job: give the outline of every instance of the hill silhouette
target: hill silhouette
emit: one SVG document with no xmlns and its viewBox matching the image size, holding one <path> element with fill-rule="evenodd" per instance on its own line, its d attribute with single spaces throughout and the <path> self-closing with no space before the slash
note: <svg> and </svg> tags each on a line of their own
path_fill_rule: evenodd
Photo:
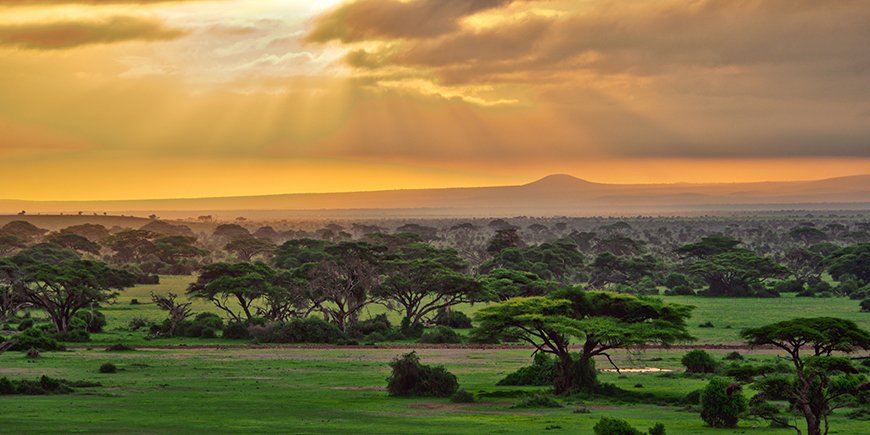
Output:
<svg viewBox="0 0 870 435">
<path fill-rule="evenodd" d="M 674 212 L 682 210 L 724 209 L 741 207 L 778 209 L 795 208 L 800 205 L 822 205 L 845 204 L 851 207 L 870 207 L 870 174 L 811 181 L 710 184 L 611 184 L 595 183 L 564 174 L 556 174 L 522 185 L 513 186 L 394 190 L 363 192 L 273 195 L 236 197 L 113 201 L 40 201 L 0 200 L 0 214 L 12 214 L 24 209 L 29 213 L 124 213 L 141 216 L 153 212 L 173 212 L 177 217 L 210 212 L 218 214 L 243 211 L 273 212 L 275 216 L 290 212 L 341 210 L 367 210 L 374 214 L 414 215 L 413 210 L 425 210 L 428 215 L 478 216 L 485 215 L 572 215 L 647 212 Z"/>
</svg>

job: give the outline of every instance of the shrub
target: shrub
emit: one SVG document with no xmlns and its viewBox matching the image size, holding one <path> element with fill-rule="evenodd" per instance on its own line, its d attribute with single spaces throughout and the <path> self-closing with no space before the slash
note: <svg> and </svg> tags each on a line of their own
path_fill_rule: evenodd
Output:
<svg viewBox="0 0 870 435">
<path fill-rule="evenodd" d="M 696 349 L 689 352 L 682 357 L 681 362 L 686 368 L 686 373 L 712 373 L 716 371 L 717 367 L 717 363 L 710 354 L 705 351 L 700 349 Z"/>
<path fill-rule="evenodd" d="M 142 317 L 135 317 L 130 321 L 128 326 L 131 331 L 137 331 L 142 328 L 150 326 L 153 323 L 149 319 Z"/>
<path fill-rule="evenodd" d="M 451 402 L 456 403 L 474 403 L 475 399 L 473 394 L 463 389 L 459 389 L 450 398 Z"/>
<path fill-rule="evenodd" d="M 117 368 L 114 364 L 110 363 L 105 363 L 100 366 L 99 371 L 101 373 L 108 374 L 115 373 L 117 372 Z"/>
<path fill-rule="evenodd" d="M 213 313 L 204 312 L 199 314 L 192 320 L 185 320 L 177 323 L 174 336 L 197 338 L 215 338 L 217 331 L 222 331 L 224 325 L 221 317 Z M 171 319 L 165 319 L 159 331 L 168 334 L 171 329 Z"/>
<path fill-rule="evenodd" d="M 447 310 L 446 307 L 438 310 L 433 320 L 436 325 L 454 328 L 463 329 L 472 328 L 472 320 L 467 315 L 460 311 L 456 310 Z"/>
<path fill-rule="evenodd" d="M 506 385 L 517 386 L 548 386 L 553 384 L 556 374 L 556 362 L 553 358 L 544 353 L 539 352 L 535 354 L 533 362 L 530 366 L 522 367 L 516 371 L 507 375 L 506 377 L 499 381 L 496 385 L 502 386 Z"/>
<path fill-rule="evenodd" d="M 418 355 L 412 351 L 393 360 L 390 364 L 392 371 L 391 375 L 387 378 L 389 394 L 395 396 L 424 396 L 447 397 L 455 393 L 458 388 L 458 383 L 455 376 L 442 367 L 433 367 L 420 364 Z"/>
<path fill-rule="evenodd" d="M 409 318 L 403 318 L 401 323 L 400 330 L 403 337 L 408 338 L 420 338 L 424 331 L 424 327 L 421 323 L 417 323 L 411 324 Z"/>
<path fill-rule="evenodd" d="M 140 302 L 135 298 L 134 298 L 130 300 L 130 305 L 140 305 Z"/>
<path fill-rule="evenodd" d="M 82 319 L 74 317 L 70 322 L 69 327 L 67 332 L 61 333 L 53 332 L 49 334 L 57 340 L 64 342 L 86 342 L 90 340 L 90 337 L 87 328 L 87 323 Z"/>
<path fill-rule="evenodd" d="M 37 349 L 33 348 L 31 348 L 26 352 L 26 356 L 28 360 L 33 360 L 37 359 L 41 357 L 40 353 Z"/>
<path fill-rule="evenodd" d="M 274 323 L 261 327 L 257 326 L 251 328 L 251 333 L 257 342 L 264 343 L 328 343 L 337 344 L 346 340 L 344 333 L 334 325 L 316 317 L 311 317 L 302 319 L 295 318 L 283 323 Z"/>
<path fill-rule="evenodd" d="M 405 338 L 399 328 L 393 326 L 385 314 L 380 314 L 372 318 L 362 321 L 356 322 L 350 325 L 347 332 L 347 337 L 358 339 L 363 339 L 368 342 L 389 341 L 400 340 Z"/>
<path fill-rule="evenodd" d="M 461 343 L 461 338 L 453 329 L 443 326 L 439 326 L 432 330 L 425 333 L 420 337 L 419 342 L 423 343 L 438 344 L 457 343 Z"/>
<path fill-rule="evenodd" d="M 863 312 L 870 312 L 870 299 L 864 299 L 860 304 L 860 311 Z"/>
<path fill-rule="evenodd" d="M 74 319 L 78 319 L 84 322 L 85 330 L 90 333 L 100 333 L 107 324 L 105 315 L 96 309 L 89 310 L 80 310 L 75 314 Z"/>
<path fill-rule="evenodd" d="M 19 323 L 19 324 L 17 328 L 18 331 L 24 331 L 29 329 L 33 327 L 34 323 L 35 322 L 31 319 L 26 319 Z"/>
<path fill-rule="evenodd" d="M 107 353 L 108 352 L 116 352 L 135 351 L 136 349 L 130 346 L 123 344 L 115 344 L 106 348 Z"/>
<path fill-rule="evenodd" d="M 247 325 L 241 322 L 233 321 L 234 322 L 229 322 L 223 331 L 222 337 L 232 339 L 246 339 L 251 338 L 251 334 Z"/>
<path fill-rule="evenodd" d="M 648 434 L 651 435 L 666 435 L 666 432 L 664 424 L 660 423 L 656 423 L 655 425 L 648 430 Z"/>
<path fill-rule="evenodd" d="M 624 420 L 606 417 L 603 417 L 593 426 L 593 430 L 596 435 L 644 435 L 641 431 L 637 430 Z"/>
<path fill-rule="evenodd" d="M 798 293 L 804 291 L 804 284 L 793 279 L 790 280 L 784 280 L 776 282 L 774 286 L 775 291 L 780 293 L 791 292 Z"/>
<path fill-rule="evenodd" d="M 38 380 L 34 381 L 28 380 L 24 380 L 12 381 L 5 377 L 0 378 L 0 395 L 36 395 L 59 394 L 68 394 L 73 392 L 73 388 L 78 388 L 97 387 L 102 385 L 98 383 L 86 382 L 75 382 L 62 379 L 56 379 L 43 376 Z"/>
<path fill-rule="evenodd" d="M 682 400 L 683 403 L 689 405 L 697 405 L 700 403 L 701 389 L 697 390 L 694 390 L 686 394 Z"/>
<path fill-rule="evenodd" d="M 564 407 L 549 394 L 536 393 L 536 394 L 527 395 L 514 405 L 513 408 L 559 408 Z"/>
<path fill-rule="evenodd" d="M 736 351 L 733 351 L 729 353 L 724 357 L 725 360 L 734 361 L 739 360 L 743 360 L 744 358 L 740 353 Z"/>
<path fill-rule="evenodd" d="M 710 427 L 725 428 L 731 428 L 736 426 L 741 415 L 746 412 L 748 407 L 747 402 L 741 391 L 739 384 L 732 383 L 724 378 L 712 378 L 700 394 L 701 417 Z"/>
<path fill-rule="evenodd" d="M 13 336 L 12 338 L 18 341 L 10 350 L 21 351 L 26 351 L 32 348 L 34 348 L 40 351 L 55 351 L 64 350 L 64 347 L 54 338 L 37 328 L 31 328 Z"/>
<path fill-rule="evenodd" d="M 707 322 L 700 324 L 699 323 L 699 328 L 714 328 L 714 324 L 712 322 L 708 321 Z"/>
</svg>

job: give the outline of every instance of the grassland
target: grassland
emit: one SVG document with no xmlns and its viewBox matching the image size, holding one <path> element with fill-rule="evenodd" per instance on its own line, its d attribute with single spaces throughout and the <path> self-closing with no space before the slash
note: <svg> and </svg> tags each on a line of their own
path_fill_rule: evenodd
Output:
<svg viewBox="0 0 870 435">
<path fill-rule="evenodd" d="M 111 353 L 96 349 L 50 354 L 31 364 L 19 352 L 0 355 L 0 375 L 31 379 L 43 374 L 70 379 L 99 381 L 103 387 L 84 389 L 72 396 L 0 397 L 0 422 L 3 433 L 48 433 L 71 432 L 104 433 L 350 433 L 492 433 L 505 434 L 550 433 L 591 433 L 591 427 L 602 416 L 620 417 L 646 429 L 657 421 L 665 424 L 671 434 L 793 433 L 786 430 L 771 430 L 761 422 L 744 422 L 735 430 L 706 428 L 695 412 L 678 407 L 594 400 L 585 402 L 591 414 L 574 413 L 580 398 L 566 398 L 562 409 L 511 409 L 518 395 L 541 388 L 495 387 L 495 383 L 506 373 L 528 363 L 528 351 L 515 350 L 422 349 L 419 353 L 425 362 L 443 365 L 458 376 L 461 386 L 482 398 L 475 404 L 454 404 L 445 399 L 419 398 L 390 398 L 384 390 L 387 364 L 399 351 L 383 349 L 140 350 L 135 352 Z M 673 379 L 654 374 L 627 374 L 603 373 L 601 379 L 629 390 L 648 392 L 661 397 L 680 397 L 704 384 L 703 379 Z M 656 351 L 626 362 L 627 354 L 620 354 L 622 364 L 656 365 L 677 370 L 680 353 Z M 832 422 L 836 434 L 864 433 L 866 423 L 849 421 L 838 414 Z M 116 374 L 99 374 L 97 369 L 103 362 L 114 362 L 121 370 Z M 759 360 L 772 356 L 756 355 Z"/>
<path fill-rule="evenodd" d="M 601 416 L 624 418 L 643 430 L 657 422 L 665 423 L 669 434 L 795 433 L 785 429 L 770 429 L 764 421 L 742 421 L 736 430 L 706 428 L 695 410 L 688 409 L 678 400 L 707 382 L 702 378 L 683 377 L 679 361 L 685 350 L 650 350 L 640 353 L 620 352 L 614 356 L 621 367 L 653 367 L 673 370 L 672 374 L 636 373 L 601 373 L 601 380 L 633 392 L 652 394 L 661 405 L 603 398 L 562 398 L 563 409 L 512 409 L 522 394 L 545 390 L 540 387 L 496 387 L 497 381 L 513 370 L 530 363 L 529 349 L 417 349 L 424 363 L 443 365 L 458 377 L 461 387 L 477 394 L 479 401 L 472 404 L 453 404 L 447 399 L 389 397 L 385 390 L 389 361 L 405 350 L 374 348 L 309 349 L 303 348 L 230 348 L 188 349 L 174 345 L 246 344 L 239 340 L 178 338 L 147 340 L 144 333 L 126 330 L 131 318 L 163 319 L 166 315 L 150 303 L 150 292 L 183 294 L 190 277 L 163 277 L 161 285 L 139 286 L 125 291 L 114 304 L 103 309 L 109 321 L 106 332 L 92 335 L 94 341 L 66 352 L 46 353 L 33 363 L 18 352 L 0 354 L 0 375 L 16 379 L 33 379 L 42 375 L 77 380 L 102 382 L 102 387 L 81 389 L 70 396 L 0 396 L 0 433 L 48 433 L 71 432 L 102 433 L 369 433 L 392 434 L 421 433 L 490 433 L 505 434 L 556 433 L 587 434 Z M 727 299 L 692 297 L 665 297 L 669 301 L 697 306 L 689 328 L 702 344 L 737 344 L 739 329 L 794 317 L 827 315 L 849 318 L 870 330 L 870 314 L 858 312 L 857 302 L 842 298 L 811 299 L 788 296 L 776 299 Z M 840 412 L 833 417 L 831 434 L 870 433 L 870 423 L 849 420 Z M 104 352 L 108 343 L 128 343 L 141 348 L 132 352 Z M 752 360 L 776 359 L 775 352 L 740 350 Z M 98 367 L 109 361 L 120 367 L 117 374 L 98 374 Z M 194 301 L 194 311 L 215 311 L 214 307 L 206 301 Z M 481 306 L 462 306 L 461 310 L 471 314 Z M 590 413 L 574 413 L 581 401 Z M 381 313 L 384 308 L 373 305 L 369 314 Z M 698 327 L 710 321 L 715 327 Z M 712 351 L 720 358 L 726 351 Z"/>
</svg>

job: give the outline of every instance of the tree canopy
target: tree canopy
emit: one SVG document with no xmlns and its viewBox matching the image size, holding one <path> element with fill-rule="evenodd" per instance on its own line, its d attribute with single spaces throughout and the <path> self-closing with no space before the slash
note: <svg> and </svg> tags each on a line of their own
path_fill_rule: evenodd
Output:
<svg viewBox="0 0 870 435">
<path fill-rule="evenodd" d="M 475 316 L 479 326 L 473 331 L 476 335 L 523 341 L 533 345 L 540 352 L 553 354 L 558 358 L 557 377 L 553 387 L 558 394 L 595 388 L 596 380 L 593 358 L 600 355 L 609 358 L 608 350 L 638 346 L 651 343 L 668 344 L 692 339 L 686 329 L 686 319 L 690 316 L 691 306 L 664 303 L 660 300 L 606 292 L 586 291 L 576 288 L 564 288 L 543 297 L 515 298 L 481 309 Z M 578 350 L 572 347 L 572 340 L 579 340 Z M 577 358 L 571 354 L 575 351 L 580 351 Z"/>
</svg>

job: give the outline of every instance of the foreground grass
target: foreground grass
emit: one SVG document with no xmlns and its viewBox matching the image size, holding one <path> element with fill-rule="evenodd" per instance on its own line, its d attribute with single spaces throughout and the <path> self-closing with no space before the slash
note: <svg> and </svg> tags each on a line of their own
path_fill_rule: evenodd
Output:
<svg viewBox="0 0 870 435">
<path fill-rule="evenodd" d="M 566 401 L 564 409 L 511 409 L 517 395 L 543 388 L 495 387 L 495 383 L 509 372 L 529 362 L 528 351 L 423 349 L 418 352 L 424 362 L 443 365 L 456 374 L 462 387 L 485 397 L 475 404 L 451 404 L 448 399 L 424 398 L 391 398 L 384 390 L 389 369 L 386 363 L 400 352 L 395 350 L 371 349 L 259 349 L 255 350 L 143 350 L 121 353 L 79 350 L 73 352 L 47 353 L 35 363 L 28 363 L 21 353 L 0 354 L 0 376 L 22 379 L 46 375 L 70 379 L 102 382 L 103 387 L 80 390 L 72 396 L 0 396 L 0 426 L 2 433 L 47 433 L 70 432 L 105 433 L 349 433 L 451 433 L 464 434 L 591 433 L 591 426 L 603 416 L 623 418 L 644 429 L 659 421 L 666 425 L 669 434 L 790 433 L 794 431 L 767 428 L 763 422 L 742 422 L 739 428 L 732 430 L 706 428 L 695 412 L 672 406 L 620 403 L 597 398 L 586 402 L 591 414 L 574 413 L 577 399 Z M 643 391 L 661 397 L 680 397 L 704 384 L 704 379 L 670 378 L 652 374 L 619 375 L 603 372 L 602 381 L 614 383 L 627 390 Z M 617 356 L 621 365 L 677 368 L 681 353 L 656 351 L 632 357 L 624 353 Z M 866 433 L 867 423 L 851 422 L 839 415 L 832 420 L 833 433 Z M 97 368 L 104 362 L 114 362 L 121 370 L 113 375 L 97 373 Z M 764 359 L 772 356 L 758 354 L 752 357 Z"/>
</svg>

